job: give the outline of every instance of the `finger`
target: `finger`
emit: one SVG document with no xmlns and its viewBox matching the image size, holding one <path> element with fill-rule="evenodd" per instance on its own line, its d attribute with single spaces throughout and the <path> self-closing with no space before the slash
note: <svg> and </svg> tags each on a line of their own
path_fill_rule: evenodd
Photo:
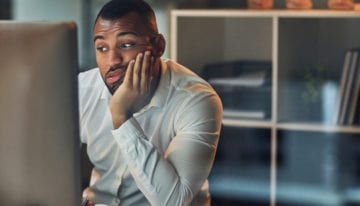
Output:
<svg viewBox="0 0 360 206">
<path fill-rule="evenodd" d="M 141 53 L 140 52 L 137 56 L 134 67 L 133 76 L 133 88 L 138 90 L 139 91 L 140 84 L 141 78 L 141 68 L 143 60 L 143 54 Z"/>
<path fill-rule="evenodd" d="M 93 199 L 95 195 L 95 194 L 91 188 L 89 187 L 87 187 L 83 192 L 82 196 L 84 197 L 82 198 Z"/>
<path fill-rule="evenodd" d="M 86 201 L 81 204 L 87 203 L 86 204 L 85 206 L 95 206 L 95 203 L 89 200 L 90 199 L 94 199 L 95 195 L 95 194 L 91 188 L 87 187 L 83 192 L 83 199 L 86 199 Z"/>
<path fill-rule="evenodd" d="M 151 66 L 149 72 L 150 80 L 150 84 L 151 84 L 155 77 L 154 78 L 155 73 L 154 75 L 154 69 L 156 65 L 156 62 L 154 57 L 151 57 Z"/>
<path fill-rule="evenodd" d="M 128 65 L 124 79 L 123 85 L 124 84 L 126 86 L 132 86 L 133 78 L 133 72 L 134 68 L 135 60 L 131 60 Z"/>
<path fill-rule="evenodd" d="M 149 72 L 151 68 L 151 64 L 150 62 L 151 58 L 150 53 L 151 55 L 150 51 L 146 51 L 145 54 L 142 64 L 141 74 L 141 78 L 140 89 L 141 93 L 147 93 L 148 91 L 150 78 L 149 76 Z"/>
</svg>

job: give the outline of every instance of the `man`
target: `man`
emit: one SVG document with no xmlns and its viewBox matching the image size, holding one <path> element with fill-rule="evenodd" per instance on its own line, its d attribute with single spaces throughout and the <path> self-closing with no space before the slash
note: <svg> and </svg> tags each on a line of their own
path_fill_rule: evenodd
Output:
<svg viewBox="0 0 360 206">
<path fill-rule="evenodd" d="M 154 11 L 142 0 L 114 0 L 107 3 L 101 10 L 96 18 L 93 32 L 98 68 L 84 72 L 79 75 L 79 91 L 81 139 L 87 146 L 88 155 L 94 166 L 89 187 L 84 192 L 84 196 L 99 205 L 153 205 L 158 206 L 169 205 L 173 206 L 184 205 L 210 205 L 207 178 L 211 170 L 215 155 L 220 131 L 222 112 L 221 101 L 209 84 L 184 67 L 172 61 L 160 59 L 166 47 L 164 37 L 158 33 Z"/>
</svg>

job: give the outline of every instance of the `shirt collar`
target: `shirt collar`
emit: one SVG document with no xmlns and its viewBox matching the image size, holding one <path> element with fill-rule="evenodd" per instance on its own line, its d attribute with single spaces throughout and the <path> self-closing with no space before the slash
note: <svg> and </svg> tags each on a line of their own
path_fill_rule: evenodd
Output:
<svg viewBox="0 0 360 206">
<path fill-rule="evenodd" d="M 161 60 L 161 70 L 160 68 L 161 73 L 160 80 L 157 88 L 150 102 L 146 107 L 149 108 L 154 107 L 158 107 L 162 108 L 165 106 L 167 98 L 169 92 L 168 91 L 170 87 L 170 74 L 168 66 L 164 60 Z"/>
<path fill-rule="evenodd" d="M 103 81 L 103 86 L 101 94 L 101 97 L 99 97 L 103 100 L 105 100 L 109 101 L 112 95 L 108 89 L 104 82 Z"/>
</svg>

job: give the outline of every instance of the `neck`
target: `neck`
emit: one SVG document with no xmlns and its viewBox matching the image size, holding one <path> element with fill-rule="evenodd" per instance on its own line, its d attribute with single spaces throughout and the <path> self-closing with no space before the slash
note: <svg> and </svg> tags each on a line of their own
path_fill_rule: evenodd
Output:
<svg viewBox="0 0 360 206">
<path fill-rule="evenodd" d="M 149 101 L 154 95 L 156 90 L 157 90 L 161 77 L 161 72 L 162 68 L 161 67 L 161 63 L 160 59 L 158 59 L 155 65 L 156 70 L 155 68 L 153 83 L 152 81 L 151 85 L 149 99 L 150 97 Z"/>
</svg>

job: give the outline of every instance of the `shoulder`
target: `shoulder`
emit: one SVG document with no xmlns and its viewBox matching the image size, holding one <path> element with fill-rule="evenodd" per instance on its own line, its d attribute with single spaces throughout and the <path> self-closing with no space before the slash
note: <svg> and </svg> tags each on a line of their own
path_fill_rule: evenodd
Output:
<svg viewBox="0 0 360 206">
<path fill-rule="evenodd" d="M 189 97 L 200 96 L 204 95 L 217 96 L 217 94 L 210 84 L 188 68 L 180 64 L 170 60 L 164 60 L 164 62 L 166 69 L 169 74 L 171 87 L 174 87 L 175 90 L 186 92 Z"/>
<path fill-rule="evenodd" d="M 211 85 L 191 70 L 179 64 L 172 61 L 165 61 L 167 68 L 167 72 L 170 77 L 169 105 L 172 105 L 173 111 L 173 121 L 176 132 L 189 132 L 201 134 L 217 134 L 220 132 L 223 110 L 221 99 Z M 217 137 L 217 135 L 212 137 Z"/>
<path fill-rule="evenodd" d="M 178 111 L 182 113 L 183 112 L 188 114 L 189 111 L 200 114 L 209 113 L 207 114 L 217 115 L 222 113 L 222 106 L 221 99 L 213 88 L 210 84 L 195 73 L 186 67 L 175 62 L 170 60 L 165 60 L 164 62 L 166 65 L 166 69 L 169 74 L 170 78 L 170 84 L 171 90 L 175 90 L 177 92 L 170 92 L 178 95 L 173 96 L 169 99 L 173 99 L 178 102 Z"/>
</svg>

